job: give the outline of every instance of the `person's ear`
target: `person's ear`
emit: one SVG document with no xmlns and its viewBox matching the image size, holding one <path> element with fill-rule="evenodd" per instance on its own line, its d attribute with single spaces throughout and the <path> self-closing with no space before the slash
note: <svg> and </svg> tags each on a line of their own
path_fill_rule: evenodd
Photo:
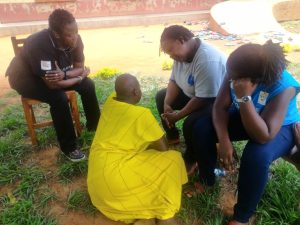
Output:
<svg viewBox="0 0 300 225">
<path fill-rule="evenodd" d="M 53 34 L 54 33 L 55 38 L 59 39 L 60 37 L 60 35 L 56 32 L 54 30 Z"/>
<path fill-rule="evenodd" d="M 139 94 L 138 89 L 136 88 L 133 89 L 133 94 L 134 96 L 138 96 Z"/>
<path fill-rule="evenodd" d="M 185 41 L 183 37 L 179 37 L 178 41 L 182 44 L 184 44 Z"/>
</svg>

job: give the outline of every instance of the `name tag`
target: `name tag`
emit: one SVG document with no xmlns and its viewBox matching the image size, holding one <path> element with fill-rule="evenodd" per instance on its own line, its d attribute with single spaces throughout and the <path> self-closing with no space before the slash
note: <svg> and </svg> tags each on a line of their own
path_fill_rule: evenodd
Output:
<svg viewBox="0 0 300 225">
<path fill-rule="evenodd" d="M 51 66 L 51 61 L 47 61 L 41 60 L 41 69 L 47 71 L 52 69 Z"/>
<path fill-rule="evenodd" d="M 268 97 L 269 93 L 266 92 L 260 91 L 258 99 L 258 103 L 262 105 L 266 105 L 266 101 Z"/>
</svg>

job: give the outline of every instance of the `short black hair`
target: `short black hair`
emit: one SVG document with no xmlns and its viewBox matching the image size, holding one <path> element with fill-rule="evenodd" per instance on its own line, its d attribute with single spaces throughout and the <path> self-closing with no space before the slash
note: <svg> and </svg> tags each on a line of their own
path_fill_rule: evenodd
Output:
<svg viewBox="0 0 300 225">
<path fill-rule="evenodd" d="M 74 17 L 71 13 L 66 10 L 62 9 L 55 9 L 50 15 L 48 19 L 49 27 L 51 30 L 61 34 L 66 24 L 69 24 L 75 22 L 75 18 Z"/>
<path fill-rule="evenodd" d="M 189 30 L 183 26 L 179 25 L 172 25 L 170 26 L 165 28 L 161 35 L 160 43 L 161 43 L 167 40 L 181 40 L 187 41 L 193 38 L 194 36 L 194 34 Z"/>
<path fill-rule="evenodd" d="M 251 44 L 246 44 L 239 47 L 229 55 L 226 66 L 227 68 L 227 73 L 232 76 L 233 79 L 244 78 L 250 78 L 253 83 L 260 83 L 268 86 L 272 84 L 276 81 L 280 79 L 282 73 L 285 69 L 287 65 L 287 61 L 285 58 L 282 47 L 278 44 L 274 43 L 270 40 L 263 45 L 250 43 Z"/>
</svg>

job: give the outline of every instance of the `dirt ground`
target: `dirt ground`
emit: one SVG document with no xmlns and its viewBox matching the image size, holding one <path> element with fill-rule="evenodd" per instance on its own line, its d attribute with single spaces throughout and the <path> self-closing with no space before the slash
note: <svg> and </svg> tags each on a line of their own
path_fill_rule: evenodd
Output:
<svg viewBox="0 0 300 225">
<path fill-rule="evenodd" d="M 165 71 L 161 70 L 163 61 L 169 59 L 165 54 L 159 54 L 159 42 L 160 36 L 165 26 L 163 25 L 155 25 L 151 26 L 142 26 L 100 29 L 90 30 L 79 30 L 85 46 L 86 65 L 90 67 L 92 74 L 104 67 L 111 67 L 119 69 L 123 72 L 127 72 L 141 76 L 149 76 L 168 77 L 171 71 Z M 66 199 L 71 190 L 78 188 L 86 188 L 85 176 L 67 185 L 62 185 L 55 180 L 50 184 L 52 189 L 61 201 L 53 203 L 50 207 L 49 215 L 57 218 L 59 224 L 69 225 L 90 224 L 115 225 L 120 223 L 109 222 L 101 215 L 94 217 L 86 215 L 82 212 L 78 211 L 68 211 L 63 203 L 59 202 L 66 202 Z M 19 96 L 6 97 L 11 90 L 6 78 L 4 77 L 5 71 L 14 54 L 11 43 L 10 37 L 0 37 L 0 50 L 0 99 L 7 102 L 0 107 L 18 102 Z M 53 149 L 46 149 L 32 155 L 31 160 L 47 171 L 53 173 L 57 170 L 56 160 L 59 149 L 55 148 Z M 228 55 L 235 48 L 249 40 L 255 41 L 259 39 L 259 36 L 250 36 L 246 39 L 233 41 L 223 40 L 207 40 L 207 42 L 212 44 Z M 223 194 L 220 198 L 220 207 L 223 208 L 224 214 L 232 214 L 232 207 L 235 201 L 234 194 L 231 190 Z M 194 31 L 199 31 L 206 27 L 206 23 L 201 22 L 187 27 Z M 289 54 L 288 59 L 292 62 L 300 62 L 300 52 Z M 1 192 L 5 191 L 1 187 Z"/>
<path fill-rule="evenodd" d="M 164 26 L 159 25 L 157 26 L 111 28 L 92 30 L 81 30 L 80 34 L 83 40 L 85 47 L 84 51 L 86 59 L 86 65 L 90 67 L 92 73 L 95 72 L 104 67 L 110 67 L 117 68 L 124 72 L 129 72 L 135 74 L 161 76 L 170 74 L 161 70 L 161 65 L 164 58 L 163 56 L 159 57 L 159 38 Z M 10 39 L 10 37 L 0 37 L 0 44 L 1 48 L 0 55 L 0 96 L 9 91 L 9 87 L 7 81 L 4 77 L 5 71 L 10 61 L 14 55 Z"/>
<path fill-rule="evenodd" d="M 86 59 L 86 65 L 90 67 L 92 74 L 104 67 L 111 67 L 120 69 L 123 72 L 128 72 L 135 75 L 146 76 L 157 76 L 168 77 L 170 73 L 169 71 L 164 71 L 161 69 L 163 61 L 169 58 L 163 54 L 159 54 L 159 44 L 160 36 L 165 26 L 166 25 L 153 25 L 149 26 L 139 26 L 97 29 L 89 30 L 80 30 L 79 32 L 83 40 L 85 47 L 84 51 Z M 7 67 L 14 55 L 10 39 L 10 37 L 0 37 L 0 44 L 1 48 L 0 53 L 0 97 L 2 96 L 10 90 L 7 80 L 4 76 Z M 228 55 L 233 50 L 241 44 L 250 41 L 261 42 L 259 34 L 245 37 L 241 40 L 230 41 L 226 40 L 206 40 L 207 42 L 212 44 Z M 195 32 L 205 29 L 207 25 L 206 21 L 201 22 L 191 22 L 192 25 L 185 25 L 190 29 Z M 288 57 L 291 62 L 300 62 L 300 54 L 292 53 Z M 29 34 L 18 36 L 19 37 L 25 37 Z"/>
</svg>

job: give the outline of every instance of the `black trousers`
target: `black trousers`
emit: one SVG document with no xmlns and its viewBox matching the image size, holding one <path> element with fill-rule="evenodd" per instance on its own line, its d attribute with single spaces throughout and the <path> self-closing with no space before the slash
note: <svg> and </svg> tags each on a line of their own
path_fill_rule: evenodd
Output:
<svg viewBox="0 0 300 225">
<path fill-rule="evenodd" d="M 76 136 L 72 120 L 71 112 L 69 106 L 67 97 L 65 93 L 66 90 L 61 89 L 59 90 L 49 89 L 44 82 L 40 78 L 28 75 L 28 76 L 23 75 L 22 77 L 15 77 L 11 74 L 9 77 L 9 82 L 12 88 L 16 90 L 21 96 L 28 98 L 36 99 L 49 104 L 50 106 L 50 111 L 56 132 L 57 137 L 61 150 L 65 153 L 71 152 L 77 148 L 76 140 Z M 100 111 L 96 95 L 94 82 L 89 78 L 85 78 L 82 82 L 67 89 L 68 90 L 74 90 L 80 94 L 87 122 L 86 127 L 91 130 L 96 130 L 100 115 Z"/>
<path fill-rule="evenodd" d="M 185 141 L 186 146 L 186 150 L 184 156 L 185 161 L 191 163 L 196 161 L 195 152 L 193 149 L 193 133 L 195 122 L 200 118 L 212 114 L 212 110 L 213 102 L 212 103 L 205 106 L 205 107 L 193 112 L 186 117 L 183 123 L 183 134 Z M 171 106 L 173 110 L 180 110 L 192 99 L 187 96 L 181 91 L 177 97 L 174 102 Z M 164 101 L 166 94 L 167 89 L 166 88 L 157 92 L 156 97 L 156 101 L 157 109 L 160 115 L 164 112 Z M 170 129 L 166 124 L 162 118 L 161 121 L 162 125 L 166 133 L 167 139 L 174 139 L 179 137 L 179 132 L 178 128 L 174 127 Z"/>
</svg>

